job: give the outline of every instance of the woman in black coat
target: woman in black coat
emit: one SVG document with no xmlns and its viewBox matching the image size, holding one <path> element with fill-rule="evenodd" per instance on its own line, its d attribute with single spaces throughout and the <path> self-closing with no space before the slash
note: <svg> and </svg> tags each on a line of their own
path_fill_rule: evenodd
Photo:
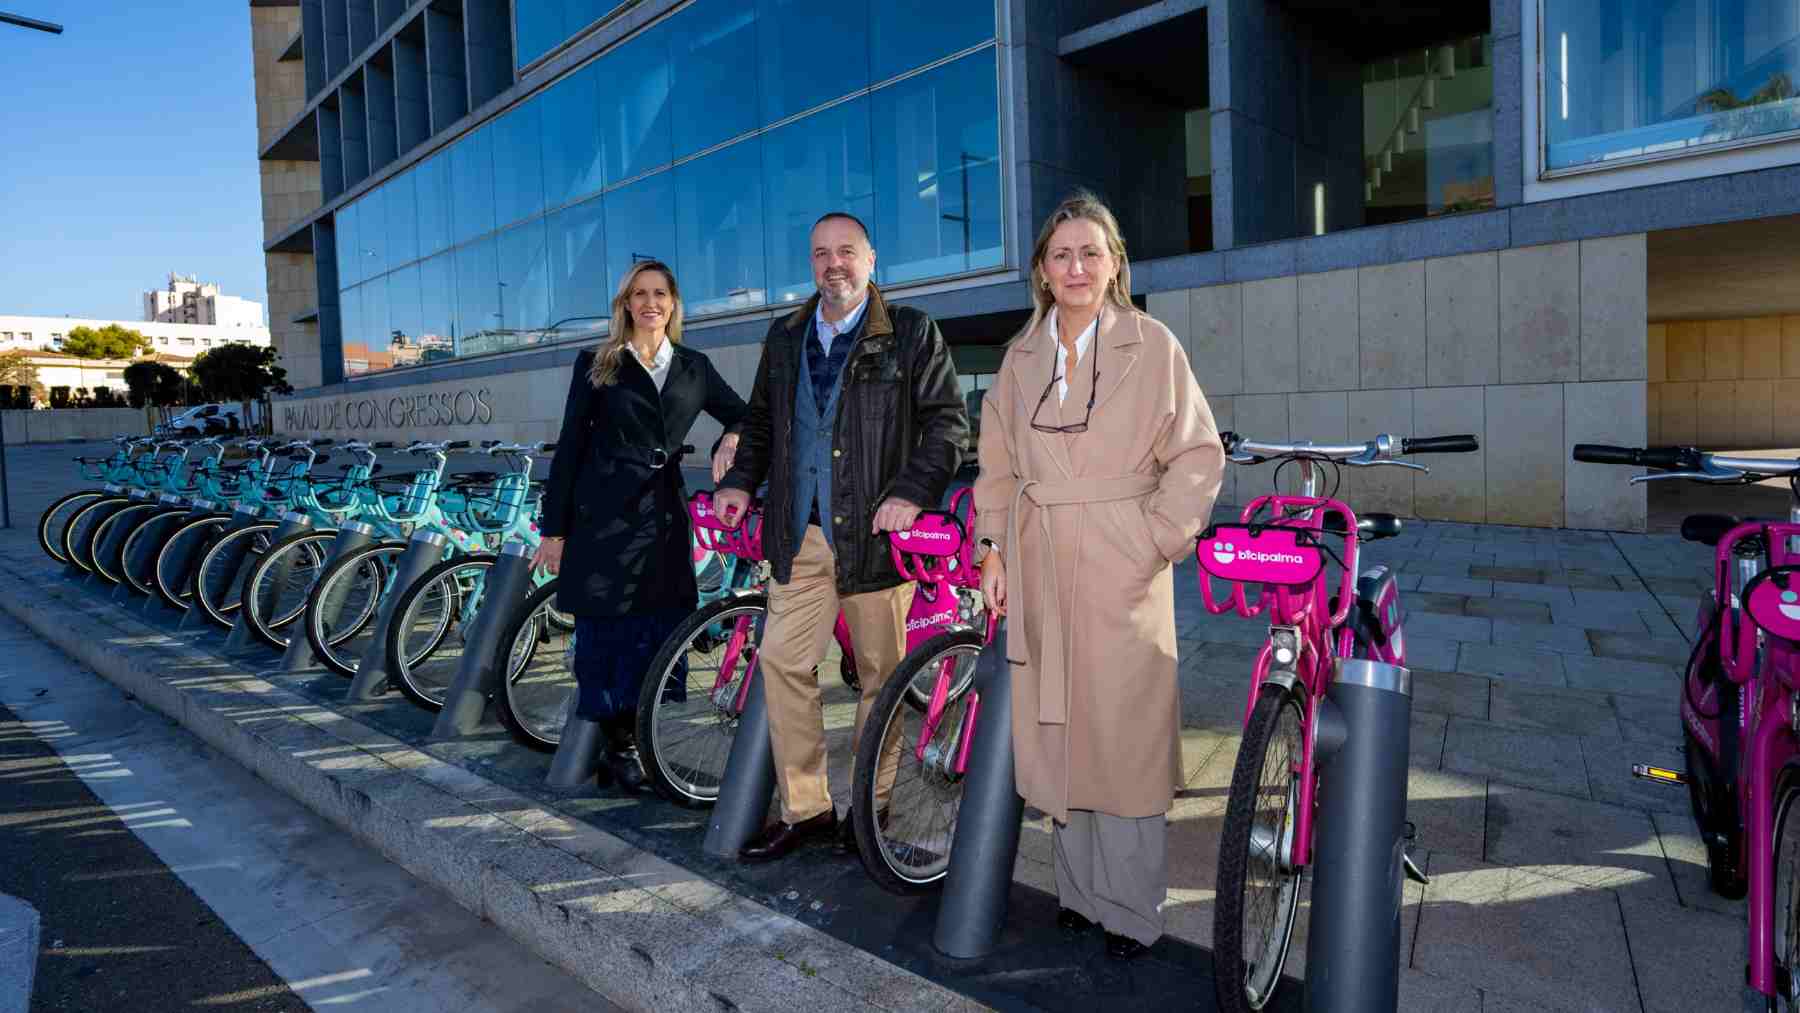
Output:
<svg viewBox="0 0 1800 1013">
<path fill-rule="evenodd" d="M 665 264 L 653 261 L 634 264 L 613 299 L 610 336 L 576 360 L 544 503 L 537 563 L 560 577 L 556 606 L 576 618 L 575 674 L 579 687 L 578 716 L 601 723 L 608 747 L 599 775 L 602 786 L 615 779 L 628 792 L 641 791 L 645 783 L 634 742 L 636 704 L 647 664 L 674 627 L 698 606 L 680 458 L 684 441 L 702 409 L 730 430 L 748 412 L 744 400 L 723 380 L 704 353 L 681 347 L 682 303 L 673 273 Z M 714 481 L 730 463 L 738 438 L 728 432 L 714 454 Z"/>
</svg>

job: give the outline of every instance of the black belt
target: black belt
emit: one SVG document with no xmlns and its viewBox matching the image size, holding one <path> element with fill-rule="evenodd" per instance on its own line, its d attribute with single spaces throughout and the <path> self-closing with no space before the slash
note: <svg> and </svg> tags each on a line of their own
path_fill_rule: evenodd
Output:
<svg viewBox="0 0 1800 1013">
<path fill-rule="evenodd" d="M 653 470 L 660 470 L 679 461 L 688 454 L 696 452 L 692 445 L 684 444 L 671 454 L 662 447 L 642 447 L 617 445 L 603 448 L 602 452 L 605 456 L 646 466 Z"/>
</svg>

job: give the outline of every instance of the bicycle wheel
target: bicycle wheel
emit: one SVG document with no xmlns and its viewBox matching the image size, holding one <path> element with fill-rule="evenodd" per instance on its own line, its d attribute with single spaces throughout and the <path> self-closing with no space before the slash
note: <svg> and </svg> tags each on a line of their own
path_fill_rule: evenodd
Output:
<svg viewBox="0 0 1800 1013">
<path fill-rule="evenodd" d="M 1772 856 L 1774 867 L 1774 929 L 1772 943 L 1778 980 L 1791 980 L 1800 969 L 1796 964 L 1800 950 L 1800 772 L 1791 767 L 1784 773 L 1776 802 Z M 1778 1003 L 1769 1003 L 1768 1010 L 1783 1010 L 1792 1013 L 1800 1006 L 1800 999 L 1791 987 Z"/>
<path fill-rule="evenodd" d="M 329 563 L 311 590 L 302 621 L 310 647 L 324 666 L 340 675 L 352 677 L 369 638 L 369 629 L 376 616 L 399 557 L 407 550 L 404 541 L 372 542 Z"/>
<path fill-rule="evenodd" d="M 198 555 L 223 529 L 230 519 L 225 515 L 212 515 L 193 520 L 177 527 L 158 551 L 152 573 L 156 593 L 170 606 L 184 611 L 191 607 L 193 580 Z"/>
<path fill-rule="evenodd" d="M 288 645 L 290 625 L 305 611 L 311 589 L 329 560 L 331 547 L 337 536 L 334 530 L 300 532 L 272 545 L 249 568 L 241 594 L 246 608 L 245 617 L 254 635 L 269 646 L 281 649 Z"/>
<path fill-rule="evenodd" d="M 1304 873 L 1303 856 L 1295 855 L 1293 835 L 1299 789 L 1298 774 L 1303 756 L 1302 715 L 1298 700 L 1284 688 L 1266 686 L 1253 709 L 1237 754 L 1222 833 L 1217 877 L 1213 957 L 1218 1003 L 1225 1013 L 1262 1009 L 1279 985 L 1293 931 Z"/>
<path fill-rule="evenodd" d="M 202 553 L 192 575 L 191 601 L 200 606 L 203 614 L 216 625 L 228 629 L 232 627 L 240 601 L 241 581 L 239 577 L 247 559 L 268 547 L 279 525 L 272 522 L 257 522 L 223 534 Z"/>
<path fill-rule="evenodd" d="M 946 875 L 963 792 L 963 774 L 956 769 L 967 711 L 976 694 L 968 692 L 984 641 L 982 633 L 963 628 L 935 636 L 905 657 L 883 686 L 869 714 L 858 744 L 852 787 L 852 820 L 863 865 L 877 884 L 892 893 L 908 895 L 932 891 Z M 950 686 L 942 716 L 929 735 L 924 734 L 933 687 L 948 665 Z M 885 805 L 878 801 L 884 758 L 891 771 L 891 788 Z"/>
<path fill-rule="evenodd" d="M 104 495 L 77 510 L 62 531 L 61 536 L 65 558 L 84 572 L 93 572 L 92 558 L 88 554 L 93 528 L 113 512 L 132 501 L 127 497 Z"/>
<path fill-rule="evenodd" d="M 517 742 L 539 752 L 554 752 L 574 703 L 576 686 L 571 664 L 575 642 L 573 619 L 555 609 L 554 598 L 558 584 L 554 579 L 539 587 L 521 604 L 517 604 L 499 639 L 496 663 L 504 666 L 505 674 L 495 700 L 499 720 Z"/>
<path fill-rule="evenodd" d="M 412 584 L 398 593 L 385 651 L 388 679 L 418 706 L 434 712 L 441 709 L 462 659 L 463 645 L 460 638 L 451 639 L 451 630 L 460 625 L 464 637 L 482 601 L 485 579 L 496 558 L 493 554 L 475 554 L 439 562 Z"/>
<path fill-rule="evenodd" d="M 137 525 L 126 538 L 121 553 L 121 574 L 129 585 L 140 594 L 148 596 L 154 593 L 153 569 L 161 547 L 190 511 L 186 508 L 171 508 L 157 511 Z"/>
<path fill-rule="evenodd" d="M 739 724 L 738 693 L 756 667 L 756 622 L 767 612 L 767 595 L 754 593 L 724 597 L 701 608 L 680 623 L 652 658 L 640 691 L 637 714 L 637 742 L 641 764 L 659 794 L 685 808 L 710 807 L 717 799 L 726 763 Z"/>
<path fill-rule="evenodd" d="M 64 495 L 47 507 L 40 516 L 37 527 L 37 539 L 41 550 L 58 564 L 68 563 L 68 555 L 62 544 L 62 534 L 71 519 L 85 506 L 106 495 L 97 490 L 82 490 Z"/>
<path fill-rule="evenodd" d="M 109 584 L 122 583 L 123 556 L 123 535 L 158 509 L 158 505 L 151 503 L 133 503 L 108 516 L 92 527 L 87 553 L 93 564 L 93 573 Z"/>
</svg>

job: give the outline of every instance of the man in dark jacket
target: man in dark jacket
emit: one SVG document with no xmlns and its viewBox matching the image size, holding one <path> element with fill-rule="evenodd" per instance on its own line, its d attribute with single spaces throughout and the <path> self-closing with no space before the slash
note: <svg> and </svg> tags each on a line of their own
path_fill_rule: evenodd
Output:
<svg viewBox="0 0 1800 1013">
<path fill-rule="evenodd" d="M 956 469 L 968 422 L 947 345 L 934 322 L 920 310 L 886 304 L 870 280 L 876 257 L 864 225 L 850 214 L 831 213 L 818 220 L 811 233 L 811 259 L 817 293 L 802 309 L 773 323 L 769 331 L 733 466 L 721 482 L 714 504 L 724 522 L 735 525 L 748 508 L 751 492 L 768 479 L 762 540 L 774 576 L 759 663 L 764 684 L 782 807 L 782 818 L 744 846 L 741 859 L 762 862 L 784 856 L 808 838 L 832 835 L 839 826 L 826 778 L 826 750 L 816 666 L 823 660 L 840 607 L 850 628 L 862 688 L 855 724 L 856 739 L 883 684 L 905 654 L 906 620 L 915 588 L 895 571 L 883 532 L 907 530 L 923 508 L 937 507 Z M 840 848 L 853 845 L 840 833 Z"/>
</svg>

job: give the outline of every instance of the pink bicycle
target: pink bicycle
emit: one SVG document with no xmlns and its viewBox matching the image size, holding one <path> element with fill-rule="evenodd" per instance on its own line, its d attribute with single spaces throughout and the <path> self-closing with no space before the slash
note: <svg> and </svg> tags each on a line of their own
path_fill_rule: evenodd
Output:
<svg viewBox="0 0 1800 1013">
<path fill-rule="evenodd" d="M 1711 888 L 1724 897 L 1748 897 L 1747 972 L 1741 1008 L 1747 1012 L 1800 1009 L 1796 962 L 1800 957 L 1800 460 L 1720 456 L 1685 447 L 1631 448 L 1583 444 L 1572 450 L 1575 461 L 1664 469 L 1662 473 L 1634 476 L 1633 483 L 1676 478 L 1714 484 L 1738 484 L 1787 477 L 1791 491 L 1788 521 L 1761 521 L 1714 514 L 1688 515 L 1680 526 L 1684 539 L 1714 548 L 1714 588 L 1697 610 L 1697 635 L 1684 675 L 1680 704 L 1685 746 L 1685 772 L 1640 763 L 1633 772 L 1643 778 L 1688 787 L 1694 818 L 1706 846 Z"/>
<path fill-rule="evenodd" d="M 980 699 L 972 687 L 977 658 L 994 637 L 998 619 L 985 606 L 973 557 L 974 508 L 972 490 L 962 489 L 951 498 L 949 511 L 924 511 L 910 529 L 889 535 L 890 553 L 899 572 L 917 585 L 908 628 L 908 652 L 881 690 L 868 716 L 857 749 L 851 813 L 859 852 L 866 870 L 881 887 L 903 896 L 932 890 L 946 875 Z M 878 805 L 884 783 L 888 801 Z"/>
<path fill-rule="evenodd" d="M 1243 509 L 1237 522 L 1214 525 L 1202 533 L 1197 549 L 1200 590 L 1208 612 L 1265 619 L 1270 633 L 1254 664 L 1241 741 L 1228 795 L 1217 874 L 1213 955 L 1218 1003 L 1223 1011 L 1261 1010 L 1280 985 L 1306 872 L 1313 860 L 1313 819 L 1322 775 L 1313 762 L 1319 705 L 1343 663 L 1359 659 L 1403 667 L 1406 653 L 1397 578 L 1385 565 L 1359 569 L 1359 542 L 1396 536 L 1403 525 L 1393 514 L 1358 514 L 1336 498 L 1338 466 L 1428 468 L 1395 459 L 1410 454 L 1471 452 L 1479 448 L 1472 435 L 1402 440 L 1383 434 L 1366 443 L 1334 446 L 1266 443 L 1224 432 L 1224 445 L 1233 464 L 1279 463 L 1275 478 L 1291 463 L 1299 466 L 1299 493 L 1262 495 Z M 1321 495 L 1321 477 L 1328 470 L 1334 479 L 1329 494 Z M 1214 580 L 1230 586 L 1229 595 L 1215 595 Z M 1407 874 L 1419 876 L 1407 858 Z"/>
</svg>

